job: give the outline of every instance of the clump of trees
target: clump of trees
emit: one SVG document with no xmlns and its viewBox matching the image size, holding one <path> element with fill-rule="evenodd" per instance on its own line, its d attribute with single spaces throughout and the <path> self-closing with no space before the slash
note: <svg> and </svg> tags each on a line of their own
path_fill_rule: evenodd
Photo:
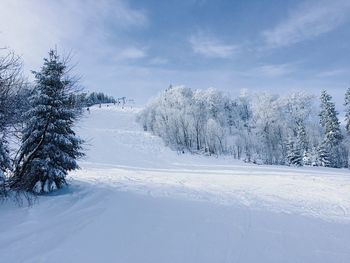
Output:
<svg viewBox="0 0 350 263">
<path fill-rule="evenodd" d="M 20 59 L 11 53 L 1 57 L 0 62 L 0 182 L 0 194 L 5 195 L 7 191 L 26 192 L 37 194 L 47 193 L 60 188 L 66 184 L 65 178 L 68 172 L 78 168 L 77 159 L 83 156 L 82 145 L 83 141 L 75 134 L 73 127 L 79 116 L 79 105 L 72 103 L 72 98 L 79 97 L 76 80 L 69 76 L 68 60 L 60 58 L 56 51 L 50 50 L 48 58 L 44 59 L 43 65 L 39 72 L 34 72 L 35 83 L 27 83 L 22 76 Z M 17 154 L 10 152 L 7 141 L 8 136 L 19 138 L 20 144 Z"/>
<path fill-rule="evenodd" d="M 186 151 L 211 155 L 231 155 L 235 158 L 254 163 L 265 164 L 293 165 L 297 166 L 308 165 L 315 165 L 331 167 L 348 167 L 348 151 L 334 105 L 329 94 L 324 90 L 321 95 L 321 111 L 317 109 L 314 96 L 302 92 L 294 93 L 283 97 L 266 93 L 259 94 L 259 96 L 251 96 L 244 92 L 237 98 L 232 98 L 218 91 L 212 89 L 204 90 L 192 90 L 182 86 L 168 88 L 150 103 L 138 116 L 138 121 L 145 130 L 162 137 L 166 144 L 178 151 Z M 349 126 L 350 106 L 350 91 L 348 90 L 345 103 L 347 107 L 347 130 Z"/>
<path fill-rule="evenodd" d="M 115 97 L 111 96 L 105 94 L 101 92 L 93 92 L 89 94 L 85 94 L 84 102 L 85 106 L 90 106 L 98 104 L 109 103 L 114 103 L 118 102 L 113 98 Z"/>
<path fill-rule="evenodd" d="M 69 99 L 69 103 L 72 107 L 76 109 L 78 114 L 82 113 L 82 108 L 87 107 L 89 107 L 97 104 L 102 105 L 100 104 L 111 103 L 116 104 L 118 101 L 111 96 L 105 94 L 101 92 L 93 92 L 91 93 L 76 93 L 70 94 Z"/>
</svg>

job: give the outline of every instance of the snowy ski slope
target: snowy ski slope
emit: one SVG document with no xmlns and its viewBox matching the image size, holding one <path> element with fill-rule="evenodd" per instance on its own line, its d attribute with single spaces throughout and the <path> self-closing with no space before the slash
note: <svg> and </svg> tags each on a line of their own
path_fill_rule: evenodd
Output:
<svg viewBox="0 0 350 263">
<path fill-rule="evenodd" d="M 17 207 L 11 203 L 1 204 L 1 210 L 7 212 L 0 215 L 0 262 L 198 262 L 350 262 L 350 170 L 319 168 L 296 168 L 277 166 L 257 166 L 236 161 L 230 158 L 207 157 L 176 153 L 165 147 L 161 139 L 144 132 L 134 120 L 138 109 L 122 109 L 112 106 L 102 105 L 102 109 L 94 106 L 78 127 L 79 132 L 87 141 L 87 157 L 80 162 L 82 169 L 71 174 L 70 187 L 52 196 L 43 197 L 32 207 Z"/>
</svg>

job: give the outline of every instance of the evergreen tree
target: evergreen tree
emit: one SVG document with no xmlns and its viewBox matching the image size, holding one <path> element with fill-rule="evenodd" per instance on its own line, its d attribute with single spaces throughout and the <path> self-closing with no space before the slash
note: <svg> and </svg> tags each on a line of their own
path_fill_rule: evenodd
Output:
<svg viewBox="0 0 350 263">
<path fill-rule="evenodd" d="M 297 134 L 297 142 L 302 155 L 304 155 L 308 150 L 308 146 L 309 144 L 307 136 L 305 129 L 305 127 L 303 123 L 298 123 Z"/>
<path fill-rule="evenodd" d="M 320 123 L 324 131 L 324 137 L 322 142 L 319 148 L 319 152 L 320 162 L 326 166 L 335 167 L 340 167 L 344 166 L 344 157 L 343 155 L 344 151 L 342 143 L 343 136 L 342 136 L 340 127 L 340 123 L 337 117 L 337 112 L 336 112 L 334 103 L 331 101 L 332 97 L 324 90 L 321 95 L 321 102 Z"/>
<path fill-rule="evenodd" d="M 332 167 L 333 163 L 332 162 L 331 150 L 330 152 L 329 145 L 324 141 L 318 146 L 317 151 L 318 152 L 317 165 L 318 165 L 326 167 Z"/>
<path fill-rule="evenodd" d="M 323 165 L 318 161 L 320 161 L 319 154 L 319 147 L 318 147 L 312 146 L 314 147 L 309 147 L 307 151 L 304 153 L 303 158 L 303 164 L 306 165 L 314 166 Z"/>
<path fill-rule="evenodd" d="M 350 88 L 348 88 L 346 93 L 345 96 L 345 101 L 344 106 L 346 107 L 345 112 L 346 132 L 347 130 L 348 135 L 350 135 Z"/>
<path fill-rule="evenodd" d="M 302 162 L 303 156 L 301 152 L 300 146 L 299 144 L 294 142 L 292 138 L 290 138 L 287 143 L 287 160 L 289 165 L 300 166 L 302 166 Z"/>
<path fill-rule="evenodd" d="M 22 143 L 16 163 L 15 171 L 10 183 L 11 187 L 16 190 L 22 190 L 37 193 L 46 193 L 62 187 L 66 182 L 65 178 L 68 171 L 78 169 L 76 159 L 84 155 L 81 151 L 82 140 L 77 137 L 72 128 L 77 116 L 76 110 L 71 107 L 70 95 L 74 90 L 74 82 L 68 77 L 66 64 L 61 60 L 55 51 L 51 50 L 47 59 L 44 59 L 44 64 L 39 72 L 33 72 L 35 75 L 35 88 L 32 96 L 30 99 L 30 109 L 27 113 L 25 126 L 23 130 Z"/>
<path fill-rule="evenodd" d="M 294 141 L 293 139 L 294 147 L 294 153 L 296 160 L 292 164 L 300 166 L 304 165 L 304 160 L 306 165 L 308 162 L 307 158 L 308 148 L 309 144 L 305 128 L 305 126 L 302 121 L 298 121 L 296 125 L 296 129 L 294 132 Z M 288 153 L 288 150 L 291 146 L 287 144 L 287 154 L 291 154 L 289 153 L 291 152 Z M 289 155 L 287 156 L 289 160 Z M 291 164 L 290 161 L 289 164 Z"/>
</svg>

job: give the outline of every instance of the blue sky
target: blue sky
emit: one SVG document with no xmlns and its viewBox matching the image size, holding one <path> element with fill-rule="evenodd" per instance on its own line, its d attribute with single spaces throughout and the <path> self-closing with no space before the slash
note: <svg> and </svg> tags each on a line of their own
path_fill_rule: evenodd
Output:
<svg viewBox="0 0 350 263">
<path fill-rule="evenodd" d="M 87 89 L 103 91 L 116 96 L 127 96 L 143 103 L 171 84 L 179 84 L 194 88 L 203 88 L 212 87 L 229 92 L 234 95 L 239 93 L 241 89 L 247 89 L 253 92 L 266 90 L 278 93 L 285 93 L 294 90 L 304 90 L 318 95 L 322 89 L 327 89 L 340 105 L 344 92 L 350 85 L 350 0 L 293 1 L 287 0 L 254 1 L 232 0 L 189 0 L 185 1 L 127 0 L 59 0 L 55 1 L 39 0 L 2 0 L 0 12 L 0 46 L 8 46 L 23 56 L 26 71 L 38 69 L 49 48 L 56 46 L 60 52 L 73 54 L 73 62 L 77 62 L 76 71 L 82 76 L 82 83 Z"/>
</svg>

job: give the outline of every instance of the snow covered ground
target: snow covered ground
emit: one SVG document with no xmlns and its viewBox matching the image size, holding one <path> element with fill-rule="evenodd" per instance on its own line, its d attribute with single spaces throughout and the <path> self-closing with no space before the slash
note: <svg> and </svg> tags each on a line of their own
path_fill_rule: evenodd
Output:
<svg viewBox="0 0 350 263">
<path fill-rule="evenodd" d="M 103 105 L 102 109 L 94 106 L 80 124 L 79 132 L 87 141 L 87 157 L 80 162 L 82 169 L 71 174 L 71 186 L 51 196 L 41 197 L 33 207 L 18 207 L 8 202 L 0 205 L 0 262 L 196 262 L 343 262 L 350 263 L 350 170 L 319 168 L 296 168 L 273 166 L 257 166 L 236 161 L 231 159 L 179 154 L 165 147 L 161 139 L 144 132 L 135 121 L 136 109 L 124 109 Z"/>
</svg>

